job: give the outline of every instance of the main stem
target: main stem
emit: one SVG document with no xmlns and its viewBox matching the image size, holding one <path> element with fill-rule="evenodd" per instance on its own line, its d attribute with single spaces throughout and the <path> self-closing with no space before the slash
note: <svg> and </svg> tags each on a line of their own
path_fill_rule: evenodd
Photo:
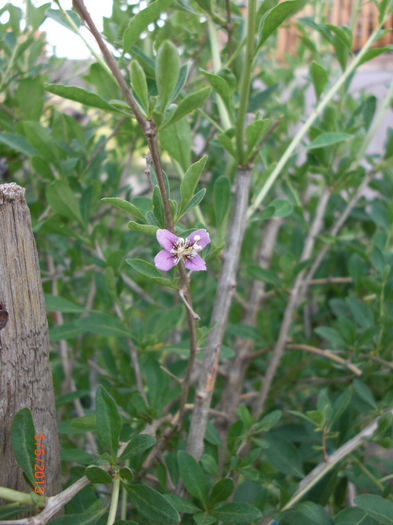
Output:
<svg viewBox="0 0 393 525">
<path fill-rule="evenodd" d="M 251 81 L 251 77 L 254 55 L 254 45 L 256 16 L 256 0 L 249 0 L 248 5 L 247 33 L 246 48 L 246 53 L 241 80 L 240 93 L 240 101 L 236 126 L 236 146 L 239 165 L 244 165 L 246 160 L 244 154 L 244 126 L 249 97 L 249 93 Z"/>
<path fill-rule="evenodd" d="M 236 276 L 242 242 L 246 225 L 246 214 L 251 182 L 251 169 L 239 169 L 236 178 L 236 187 L 232 213 L 226 246 L 223 257 L 223 262 L 219 277 L 211 321 L 213 328 L 208 337 L 199 381 L 195 396 L 195 400 L 186 450 L 198 460 L 203 451 L 203 441 L 217 372 L 221 346 L 227 321 L 232 298 L 236 285 Z"/>
</svg>

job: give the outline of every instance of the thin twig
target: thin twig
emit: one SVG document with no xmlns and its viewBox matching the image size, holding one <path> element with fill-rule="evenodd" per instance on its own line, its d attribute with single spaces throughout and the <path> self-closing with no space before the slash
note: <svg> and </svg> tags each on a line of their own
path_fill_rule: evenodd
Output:
<svg viewBox="0 0 393 525">
<path fill-rule="evenodd" d="M 323 462 L 311 471 L 300 483 L 298 488 L 292 497 L 281 510 L 282 512 L 291 508 L 307 493 L 342 460 L 362 444 L 367 439 L 371 438 L 375 433 L 378 428 L 378 422 L 381 417 L 378 417 L 370 424 L 360 432 L 353 438 L 349 440 L 333 453 L 329 457 L 328 462 Z M 267 525 L 272 525 L 275 520 L 270 520 Z M 386 413 L 393 415 L 393 408 Z"/>
<path fill-rule="evenodd" d="M 246 215 L 252 169 L 238 169 L 236 177 L 236 183 L 235 198 L 232 215 L 228 230 L 227 242 L 223 257 L 223 262 L 218 281 L 215 300 L 210 324 L 214 327 L 209 334 L 206 345 L 201 373 L 194 401 L 195 405 L 192 416 L 188 438 L 187 451 L 198 460 L 203 450 L 203 442 L 211 400 L 218 368 L 219 356 L 232 298 L 236 284 L 235 280 L 238 266 L 241 246 L 246 226 Z"/>
<path fill-rule="evenodd" d="M 351 371 L 358 376 L 362 375 L 363 371 L 355 365 L 348 361 L 334 354 L 328 350 L 323 350 L 313 346 L 302 344 L 287 344 L 286 347 L 288 349 L 301 350 L 309 352 L 331 360 L 347 368 Z"/>
<path fill-rule="evenodd" d="M 198 321 L 200 320 L 200 316 L 193 310 L 191 306 L 188 302 L 185 296 L 185 292 L 183 289 L 179 289 L 178 293 L 187 309 L 190 313 L 192 316 L 194 320 Z"/>
<path fill-rule="evenodd" d="M 112 72 L 128 103 L 132 112 L 136 118 L 140 127 L 146 138 L 154 167 L 164 209 L 165 228 L 174 233 L 174 225 L 166 184 L 165 178 L 162 167 L 158 143 L 157 130 L 154 121 L 150 120 L 144 118 L 117 64 L 100 33 L 94 23 L 82 0 L 73 0 L 73 4 L 82 18 L 86 23 L 97 42 L 108 66 Z M 190 384 L 191 374 L 197 350 L 196 331 L 195 320 L 191 314 L 190 310 L 186 308 L 187 317 L 190 339 L 190 355 L 183 387 L 180 410 L 180 417 L 183 413 L 184 405 L 187 399 Z M 182 263 L 178 265 L 180 276 L 180 287 L 185 290 L 184 295 L 192 310 L 192 303 L 188 278 L 184 267 Z M 178 422 L 181 424 L 181 417 Z"/>
<path fill-rule="evenodd" d="M 262 380 L 262 385 L 260 393 L 253 410 L 254 414 L 258 414 L 262 412 L 270 388 L 284 351 L 294 312 L 299 302 L 299 294 L 305 272 L 303 269 L 296 278 L 291 290 L 288 302 L 286 306 L 278 338 L 272 353 L 265 375 Z M 301 258 L 301 261 L 305 261 L 310 258 L 316 237 L 322 226 L 323 219 L 330 193 L 326 186 L 322 192 L 317 207 L 314 218 L 307 236 L 305 242 Z"/>
</svg>

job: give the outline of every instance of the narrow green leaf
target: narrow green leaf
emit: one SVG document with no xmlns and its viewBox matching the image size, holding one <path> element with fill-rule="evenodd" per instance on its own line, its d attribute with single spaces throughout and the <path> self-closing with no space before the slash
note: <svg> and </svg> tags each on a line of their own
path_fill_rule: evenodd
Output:
<svg viewBox="0 0 393 525">
<path fill-rule="evenodd" d="M 200 203 L 203 199 L 206 193 L 206 188 L 203 188 L 197 192 L 189 202 L 186 207 L 186 208 L 182 214 L 183 215 L 185 214 Z"/>
<path fill-rule="evenodd" d="M 275 287 L 279 287 L 282 285 L 281 281 L 275 272 L 269 269 L 265 269 L 259 266 L 260 265 L 250 264 L 247 268 L 247 274 L 254 279 L 262 281 L 271 284 Z"/>
<path fill-rule="evenodd" d="M 181 477 L 186 488 L 190 495 L 194 496 L 196 498 L 205 506 L 207 501 L 207 489 L 205 476 L 202 469 L 195 459 L 191 455 L 181 449 L 177 454 L 179 470 Z"/>
<path fill-rule="evenodd" d="M 66 299 L 62 297 L 45 294 L 46 311 L 50 312 L 54 312 L 75 313 L 81 313 L 85 311 L 85 308 Z"/>
<path fill-rule="evenodd" d="M 313 61 L 310 66 L 310 74 L 313 84 L 316 95 L 317 100 L 319 100 L 322 93 L 328 81 L 329 76 L 329 72 L 324 67 L 317 63 L 318 62 Z"/>
<path fill-rule="evenodd" d="M 260 39 L 257 47 L 261 47 L 266 41 L 281 24 L 288 18 L 293 15 L 303 7 L 305 3 L 305 0 L 289 0 L 287 1 L 281 2 L 270 10 L 265 16 L 262 21 L 260 31 Z"/>
<path fill-rule="evenodd" d="M 84 513 L 67 514 L 63 516 L 60 516 L 51 520 L 51 525 L 93 525 L 100 522 L 100 518 L 107 512 L 107 508 L 102 508 L 103 502 L 102 500 L 98 500 L 98 501 L 88 507 L 88 508 Z"/>
<path fill-rule="evenodd" d="M 126 259 L 126 261 L 134 270 L 152 281 L 162 285 L 167 286 L 171 288 L 176 288 L 176 283 L 166 278 L 161 277 L 161 273 L 158 271 L 154 265 L 142 259 L 135 258 L 133 259 Z"/>
<path fill-rule="evenodd" d="M 25 155 L 29 157 L 34 155 L 37 153 L 34 147 L 32 147 L 24 137 L 20 135 L 11 133 L 6 133 L 0 132 L 0 142 L 8 147 Z"/>
<path fill-rule="evenodd" d="M 227 502 L 217 507 L 211 511 L 211 515 L 222 521 L 230 523 L 238 523 L 242 524 L 246 523 L 250 523 L 261 518 L 262 514 L 260 510 L 254 506 L 248 503 Z"/>
<path fill-rule="evenodd" d="M 23 120 L 21 124 L 24 134 L 30 145 L 34 147 L 37 152 L 48 161 L 55 163 L 58 159 L 58 148 L 56 143 L 48 129 L 43 126 L 38 122 L 34 121 L 27 121 Z"/>
<path fill-rule="evenodd" d="M 85 332 L 89 332 L 105 336 L 118 337 L 129 337 L 130 333 L 125 329 L 119 319 L 110 315 L 102 313 L 95 313 L 79 319 L 74 323 Z"/>
<path fill-rule="evenodd" d="M 58 96 L 78 102 L 87 106 L 94 107 L 104 110 L 113 112 L 114 111 L 118 111 L 114 106 L 108 103 L 105 99 L 93 92 L 76 86 L 69 86 L 58 84 L 45 84 L 46 90 Z"/>
<path fill-rule="evenodd" d="M 177 511 L 168 501 L 164 496 L 155 490 L 147 486 L 139 484 L 134 484 L 126 486 L 126 487 L 133 505 L 151 522 L 159 524 L 171 524 L 180 522 L 180 516 Z"/>
<path fill-rule="evenodd" d="M 123 453 L 121 454 L 121 458 L 124 459 L 129 458 L 136 455 L 140 455 L 148 449 L 152 447 L 155 443 L 155 439 L 151 436 L 146 434 L 139 434 L 132 437 L 129 442 Z"/>
<path fill-rule="evenodd" d="M 191 146 L 192 144 L 191 129 L 188 121 L 185 117 L 165 127 L 165 129 L 159 131 L 159 137 L 161 145 L 173 159 L 177 160 L 181 166 L 183 170 L 186 170 L 190 164 L 191 160 Z"/>
<path fill-rule="evenodd" d="M 209 508 L 228 499 L 231 495 L 234 489 L 234 481 L 230 478 L 225 478 L 218 481 L 213 487 L 209 496 L 208 502 Z"/>
<path fill-rule="evenodd" d="M 204 88 L 189 94 L 180 102 L 169 120 L 164 122 L 161 128 L 159 129 L 163 129 L 170 124 L 176 122 L 202 105 L 209 95 L 211 91 L 211 87 L 204 87 Z"/>
<path fill-rule="evenodd" d="M 216 221 L 216 225 L 219 226 L 223 224 L 225 218 L 228 213 L 231 199 L 231 194 L 230 183 L 227 177 L 221 175 L 216 181 L 214 185 L 213 193 L 214 197 L 214 209 Z"/>
<path fill-rule="evenodd" d="M 97 435 L 100 446 L 104 449 L 109 449 L 112 457 L 116 457 L 117 449 L 118 451 L 119 440 L 122 423 L 117 406 L 114 400 L 103 386 L 99 385 L 96 394 L 96 415 Z"/>
<path fill-rule="evenodd" d="M 233 116 L 234 103 L 233 98 L 233 92 L 229 84 L 224 78 L 219 75 L 215 74 L 202 70 L 203 74 L 209 82 L 215 91 L 221 98 L 228 111 L 231 116 Z"/>
<path fill-rule="evenodd" d="M 182 181 L 180 187 L 181 200 L 180 205 L 180 209 L 179 213 L 181 213 L 185 210 L 193 195 L 197 185 L 200 177 L 206 164 L 207 156 L 204 156 L 188 168 Z"/>
<path fill-rule="evenodd" d="M 246 129 L 247 153 L 251 154 L 253 150 L 258 144 L 262 139 L 265 134 L 269 128 L 271 122 L 270 119 L 259 119 L 250 124 Z"/>
<path fill-rule="evenodd" d="M 11 428 L 11 442 L 14 455 L 17 462 L 25 474 L 27 479 L 33 487 L 35 482 L 34 474 L 35 442 L 35 430 L 32 415 L 28 408 L 21 408 L 14 417 Z"/>
<path fill-rule="evenodd" d="M 189 501 L 182 498 L 178 496 L 174 493 L 169 493 L 164 495 L 167 500 L 178 512 L 192 514 L 199 511 L 201 509 Z"/>
<path fill-rule="evenodd" d="M 111 475 L 106 471 L 94 465 L 89 465 L 91 466 L 86 467 L 85 472 L 86 477 L 93 483 L 101 483 L 105 484 L 112 483 L 113 480 Z"/>
<path fill-rule="evenodd" d="M 233 140 L 233 127 L 225 132 L 218 135 L 217 138 L 218 141 L 229 154 L 235 159 L 237 158 L 237 155 L 235 147 L 232 138 Z"/>
<path fill-rule="evenodd" d="M 359 379 L 355 378 L 352 384 L 354 389 L 354 390 L 362 400 L 364 402 L 372 408 L 377 410 L 377 404 L 375 400 L 372 392 L 368 385 Z"/>
<path fill-rule="evenodd" d="M 138 40 L 141 33 L 146 29 L 149 24 L 154 22 L 160 15 L 164 11 L 173 3 L 173 0 L 156 0 L 150 4 L 131 19 L 124 33 L 123 40 L 123 46 L 125 51 L 130 51 L 130 49 Z"/>
<path fill-rule="evenodd" d="M 367 512 L 371 517 L 377 520 L 380 525 L 389 525 L 393 524 L 393 503 L 392 501 L 375 494 L 363 494 L 355 497 L 355 504 L 363 510 Z"/>
<path fill-rule="evenodd" d="M 156 236 L 156 232 L 159 228 L 158 226 L 149 224 L 140 224 L 133 221 L 129 221 L 131 222 L 128 222 L 128 228 L 134 231 L 136 231 L 150 235 Z"/>
<path fill-rule="evenodd" d="M 155 73 L 156 77 L 156 82 L 159 96 L 161 112 L 164 112 L 165 109 L 174 92 L 178 80 L 180 67 L 178 51 L 173 43 L 169 41 L 164 41 L 161 45 L 157 53 Z"/>
<path fill-rule="evenodd" d="M 120 198 L 116 197 L 101 198 L 102 201 L 110 204 L 126 212 L 138 220 L 145 222 L 145 218 L 142 212 L 132 203 Z"/>
<path fill-rule="evenodd" d="M 157 220 L 162 228 L 165 226 L 164 209 L 163 205 L 160 191 L 158 186 L 156 184 L 154 187 L 152 201 L 153 212 Z"/>
<path fill-rule="evenodd" d="M 343 347 L 345 344 L 341 336 L 338 331 L 334 329 L 329 327 L 320 326 L 315 329 L 315 332 L 319 335 L 325 339 L 329 341 L 330 344 L 334 347 Z"/>
<path fill-rule="evenodd" d="M 321 134 L 307 146 L 308 150 L 327 147 L 344 141 L 349 140 L 352 136 L 346 133 L 340 132 L 326 132 Z"/>
<path fill-rule="evenodd" d="M 254 433 L 264 432 L 268 432 L 269 431 L 278 423 L 281 418 L 282 414 L 282 410 L 274 410 L 262 418 L 262 420 L 255 424 L 252 429 Z"/>
<path fill-rule="evenodd" d="M 140 101 L 146 112 L 149 110 L 149 105 L 148 90 L 146 78 L 145 73 L 138 61 L 132 59 L 131 64 L 131 83 L 136 95 Z"/>
<path fill-rule="evenodd" d="M 46 10 L 46 15 L 60 24 L 74 32 L 76 31 L 72 26 L 68 20 L 61 12 L 59 9 L 52 9 L 50 8 Z M 78 15 L 74 10 L 67 10 L 67 14 L 71 19 L 77 28 L 79 28 L 81 23 L 80 17 Z"/>
<path fill-rule="evenodd" d="M 78 200 L 66 181 L 58 180 L 46 187 L 46 197 L 49 204 L 54 212 L 64 217 L 77 220 L 81 224 L 83 223 Z"/>
</svg>

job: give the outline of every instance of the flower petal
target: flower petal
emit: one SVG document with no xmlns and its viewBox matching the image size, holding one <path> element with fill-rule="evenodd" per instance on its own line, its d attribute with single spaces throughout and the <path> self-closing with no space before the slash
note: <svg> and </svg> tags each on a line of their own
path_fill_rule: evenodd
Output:
<svg viewBox="0 0 393 525">
<path fill-rule="evenodd" d="M 157 240 L 162 247 L 166 250 L 170 252 L 170 251 L 175 245 L 178 239 L 178 237 L 167 229 L 158 229 L 156 233 L 156 236 Z"/>
<path fill-rule="evenodd" d="M 187 241 L 188 240 L 193 244 L 196 242 L 203 249 L 206 245 L 210 243 L 210 239 L 209 234 L 205 229 L 199 229 L 194 232 L 187 237 Z M 195 236 L 199 236 L 199 240 L 195 240 Z"/>
<path fill-rule="evenodd" d="M 206 264 L 204 260 L 198 255 L 194 255 L 193 257 L 190 257 L 184 261 L 184 266 L 188 269 L 193 271 L 197 271 L 206 270 Z"/>
<path fill-rule="evenodd" d="M 155 256 L 154 261 L 154 263 L 156 267 L 160 270 L 167 271 L 171 269 L 176 263 L 175 261 L 176 257 L 175 255 L 166 250 L 162 250 Z"/>
</svg>

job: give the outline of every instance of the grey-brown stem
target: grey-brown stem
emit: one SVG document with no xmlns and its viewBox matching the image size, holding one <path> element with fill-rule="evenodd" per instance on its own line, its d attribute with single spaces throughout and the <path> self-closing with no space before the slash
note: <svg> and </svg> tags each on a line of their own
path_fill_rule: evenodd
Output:
<svg viewBox="0 0 393 525">
<path fill-rule="evenodd" d="M 236 186 L 231 219 L 229 226 L 227 239 L 223 257 L 223 262 L 219 277 L 211 321 L 213 328 L 208 337 L 203 362 L 202 369 L 196 392 L 194 405 L 187 445 L 187 451 L 198 460 L 203 451 L 203 442 L 218 366 L 220 351 L 232 298 L 236 284 L 236 276 L 239 260 L 240 252 L 246 225 L 246 215 L 251 179 L 251 169 L 239 169 L 236 176 Z"/>
<path fill-rule="evenodd" d="M 285 309 L 284 316 L 281 325 L 279 335 L 269 362 L 265 375 L 262 380 L 262 387 L 253 408 L 253 413 L 258 414 L 262 412 L 276 372 L 283 354 L 289 331 L 292 323 L 293 315 L 299 303 L 299 295 L 305 271 L 304 269 L 297 276 L 290 292 L 289 299 Z M 322 192 L 317 207 L 315 215 L 305 242 L 301 258 L 301 262 L 309 259 L 312 253 L 316 237 L 322 226 L 323 218 L 330 195 L 329 189 L 325 187 Z"/>
</svg>

